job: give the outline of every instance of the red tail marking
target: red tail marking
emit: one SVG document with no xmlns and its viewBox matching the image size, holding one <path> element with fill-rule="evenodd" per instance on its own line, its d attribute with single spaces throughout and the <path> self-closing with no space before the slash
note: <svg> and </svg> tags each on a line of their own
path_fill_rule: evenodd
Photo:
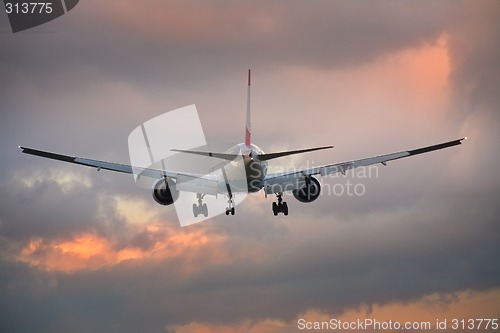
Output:
<svg viewBox="0 0 500 333">
<path fill-rule="evenodd" d="M 251 143 L 250 138 L 250 133 L 248 129 L 249 128 L 246 128 L 245 135 L 245 145 L 249 147 Z"/>
</svg>

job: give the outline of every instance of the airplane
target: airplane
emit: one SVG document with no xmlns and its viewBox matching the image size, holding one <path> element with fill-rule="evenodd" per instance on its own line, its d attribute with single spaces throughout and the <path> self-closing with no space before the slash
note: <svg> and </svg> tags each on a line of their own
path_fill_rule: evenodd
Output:
<svg viewBox="0 0 500 333">
<path fill-rule="evenodd" d="M 271 153 L 267 153 L 251 142 L 251 125 L 250 102 L 251 73 L 248 69 L 247 106 L 244 142 L 236 145 L 225 152 L 215 152 L 188 150 L 170 149 L 175 152 L 210 157 L 229 162 L 219 167 L 222 176 L 215 178 L 207 175 L 184 173 L 176 171 L 162 170 L 108 162 L 61 154 L 19 146 L 23 153 L 95 168 L 149 177 L 155 179 L 153 187 L 153 197 L 157 203 L 167 206 L 173 204 L 179 196 L 179 191 L 186 191 L 196 193 L 198 202 L 193 204 L 193 217 L 200 215 L 208 216 L 208 207 L 203 201 L 204 195 L 225 195 L 229 201 L 225 213 L 235 215 L 234 197 L 238 192 L 253 193 L 263 190 L 266 196 L 274 194 L 277 199 L 272 205 L 272 211 L 275 216 L 281 213 L 288 215 L 288 205 L 283 199 L 283 193 L 290 192 L 299 202 L 308 203 L 315 201 L 319 197 L 321 190 L 321 184 L 317 177 L 321 177 L 340 172 L 343 176 L 347 171 L 358 167 L 372 165 L 380 163 L 385 166 L 390 161 L 421 154 L 462 144 L 466 137 L 429 146 L 382 155 L 316 167 L 312 167 L 290 172 L 268 173 L 268 161 L 281 157 L 334 148 L 327 146 Z M 231 185 L 237 182 L 229 179 L 230 168 L 244 168 L 244 179 L 238 179 L 244 185 L 237 188 Z M 197 186 L 186 186 L 186 179 L 194 181 Z M 239 158 L 238 163 L 228 163 Z"/>
</svg>

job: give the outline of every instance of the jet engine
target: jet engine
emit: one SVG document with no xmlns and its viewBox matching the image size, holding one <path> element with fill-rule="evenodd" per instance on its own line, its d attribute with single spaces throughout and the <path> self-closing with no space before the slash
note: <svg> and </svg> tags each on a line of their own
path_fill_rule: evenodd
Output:
<svg viewBox="0 0 500 333">
<path fill-rule="evenodd" d="M 179 191 L 176 190 L 174 180 L 167 178 L 163 179 L 160 179 L 154 184 L 153 189 L 153 197 L 158 204 L 165 205 L 170 205 L 174 203 L 178 199 L 179 195 Z"/>
<path fill-rule="evenodd" d="M 314 177 L 311 176 L 304 179 L 304 183 L 302 187 L 298 189 L 292 191 L 293 195 L 298 201 L 306 203 L 312 202 L 318 198 L 320 194 L 321 190 L 321 186 L 319 181 Z"/>
</svg>

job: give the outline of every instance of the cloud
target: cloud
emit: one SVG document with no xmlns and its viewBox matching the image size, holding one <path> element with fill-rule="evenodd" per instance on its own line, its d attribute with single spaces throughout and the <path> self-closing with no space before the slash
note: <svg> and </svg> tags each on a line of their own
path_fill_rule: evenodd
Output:
<svg viewBox="0 0 500 333">
<path fill-rule="evenodd" d="M 44 182 L 54 182 L 64 195 L 69 194 L 74 191 L 80 189 L 89 189 L 93 186 L 91 180 L 84 174 L 68 170 L 58 170 L 56 171 L 52 170 L 46 174 L 39 172 L 26 176 L 16 175 L 13 177 L 18 180 L 23 186 L 26 191 L 30 191 Z"/>
<path fill-rule="evenodd" d="M 287 228 L 277 229 L 265 221 L 250 233 L 251 221 L 228 221 L 217 226 L 209 222 L 201 228 L 176 228 L 171 226 L 139 225 L 119 247 L 114 241 L 88 235 L 82 235 L 60 243 L 53 241 L 26 247 L 21 252 L 22 261 L 56 274 L 58 290 L 75 289 L 71 301 L 82 306 L 92 298 L 103 304 L 114 303 L 123 298 L 137 305 L 116 308 L 114 313 L 131 312 L 146 318 L 141 324 L 156 327 L 172 325 L 182 328 L 213 329 L 218 326 L 233 332 L 247 321 L 259 323 L 246 329 L 281 329 L 273 326 L 274 321 L 289 323 L 300 313 L 319 308 L 328 313 L 336 314 L 366 304 L 377 304 L 381 307 L 389 306 L 394 299 L 404 303 L 418 300 L 424 295 L 459 292 L 467 289 L 488 290 L 495 287 L 497 269 L 493 264 L 498 245 L 497 232 L 485 236 L 480 230 L 495 230 L 495 221 L 479 214 L 468 206 L 459 207 L 451 202 L 446 203 L 447 210 L 435 216 L 437 211 L 430 198 L 409 210 L 376 212 L 353 215 L 349 220 L 336 216 L 311 219 L 296 213 L 285 222 Z M 120 288 L 109 293 L 105 292 L 111 282 L 127 285 L 126 292 Z M 75 266 L 66 267 L 59 257 L 65 258 Z M 131 250 L 140 255 L 129 258 L 119 256 L 129 254 Z M 144 237 L 147 241 L 141 247 L 136 240 Z M 93 310 L 87 308 L 86 315 L 98 316 Z M 473 224 L 466 223 L 472 217 L 478 220 Z M 267 317 L 271 322 L 260 322 Z M 44 257 L 46 262 L 37 261 Z"/>
<path fill-rule="evenodd" d="M 63 18 L 46 26 L 50 33 L 35 31 L 12 36 L 2 35 L 0 106 L 1 110 L 0 219 L 0 312 L 0 331 L 66 331 L 285 332 L 296 329 L 297 317 L 320 319 L 335 315 L 345 319 L 368 315 L 391 319 L 428 318 L 435 314 L 462 317 L 496 314 L 498 301 L 498 176 L 498 93 L 498 3 L 494 1 L 453 4 L 323 2 L 312 5 L 297 1 L 235 4 L 193 1 L 179 3 L 152 1 L 145 5 L 130 1 L 105 2 L 87 1 Z M 324 180 L 331 186 L 351 181 L 367 187 L 364 196 L 324 195 L 312 204 L 300 204 L 287 195 L 291 216 L 275 218 L 270 211 L 271 199 L 260 194 L 250 196 L 233 217 L 222 216 L 189 228 L 178 228 L 174 208 L 155 205 L 150 192 L 136 187 L 130 177 L 21 155 L 16 145 L 34 143 L 36 147 L 93 158 L 127 163 L 126 137 L 133 128 L 149 118 L 180 106 L 197 103 L 208 140 L 234 143 L 241 140 L 245 102 L 245 71 L 253 67 L 253 138 L 266 151 L 300 148 L 321 144 L 336 144 L 332 151 L 276 162 L 302 164 L 312 160 L 317 165 L 412 148 L 466 135 L 470 138 L 458 147 L 380 166 L 373 177 L 348 176 Z"/>
<path fill-rule="evenodd" d="M 380 322 L 391 322 L 425 324 L 430 323 L 434 329 L 437 319 L 441 322 L 446 319 L 448 326 L 452 324 L 451 320 L 457 316 L 461 318 L 473 318 L 498 311 L 497 301 L 499 296 L 498 288 L 484 292 L 474 292 L 466 291 L 454 294 L 437 294 L 427 295 L 418 300 L 408 303 L 394 302 L 386 305 L 364 306 L 348 309 L 342 313 L 330 313 L 315 309 L 311 309 L 298 315 L 295 319 L 287 322 L 282 321 L 265 319 L 257 322 L 243 322 L 232 325 L 192 323 L 172 327 L 176 333 L 191 332 L 209 333 L 214 332 L 239 332 L 250 333 L 254 332 L 273 333 L 282 333 L 297 330 L 299 326 L 299 321 L 313 325 L 318 322 L 320 326 L 325 322 L 330 325 L 332 319 L 342 322 L 350 323 L 370 319 Z M 367 330 L 349 330 L 353 332 L 363 332 Z M 325 333 L 328 329 L 317 331 Z"/>
<path fill-rule="evenodd" d="M 32 238 L 21 250 L 17 260 L 50 272 L 59 272 L 72 273 L 82 270 L 91 271 L 113 266 L 126 261 L 154 260 L 155 261 L 178 257 L 190 251 L 194 251 L 198 248 L 203 248 L 210 242 L 210 247 L 217 246 L 224 238 L 219 235 L 206 235 L 200 230 L 194 230 L 179 232 L 172 231 L 161 225 L 149 225 L 143 230 L 137 230 L 126 244 L 124 240 L 119 241 L 124 245 L 120 246 L 118 241 L 106 239 L 98 235 L 89 233 L 77 235 L 73 239 L 57 240 L 50 241 L 39 238 Z M 183 270 L 185 274 L 192 273 L 199 268 L 188 266 L 189 258 L 185 258 L 186 264 Z M 221 253 L 211 257 L 211 262 L 224 261 L 225 256 Z"/>
</svg>

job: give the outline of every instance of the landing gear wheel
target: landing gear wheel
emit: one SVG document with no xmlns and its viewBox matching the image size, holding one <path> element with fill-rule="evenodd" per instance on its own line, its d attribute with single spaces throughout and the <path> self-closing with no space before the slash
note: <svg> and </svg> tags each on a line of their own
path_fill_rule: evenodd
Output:
<svg viewBox="0 0 500 333">
<path fill-rule="evenodd" d="M 276 216 L 280 213 L 283 213 L 286 217 L 288 214 L 288 208 L 287 203 L 283 201 L 282 197 L 282 193 L 276 193 L 278 202 L 273 202 L 272 205 L 272 209 L 274 216 Z"/>
<path fill-rule="evenodd" d="M 226 209 L 226 215 L 232 214 L 230 215 L 235 215 L 235 209 L 234 204 L 233 197 L 234 196 L 230 195 L 228 201 L 228 207 Z"/>
<path fill-rule="evenodd" d="M 197 217 L 199 213 L 197 204 L 193 204 L 193 213 L 194 217 Z"/>
<path fill-rule="evenodd" d="M 208 217 L 208 208 L 207 204 L 203 204 L 201 207 L 201 211 L 204 216 L 204 217 Z"/>
</svg>

